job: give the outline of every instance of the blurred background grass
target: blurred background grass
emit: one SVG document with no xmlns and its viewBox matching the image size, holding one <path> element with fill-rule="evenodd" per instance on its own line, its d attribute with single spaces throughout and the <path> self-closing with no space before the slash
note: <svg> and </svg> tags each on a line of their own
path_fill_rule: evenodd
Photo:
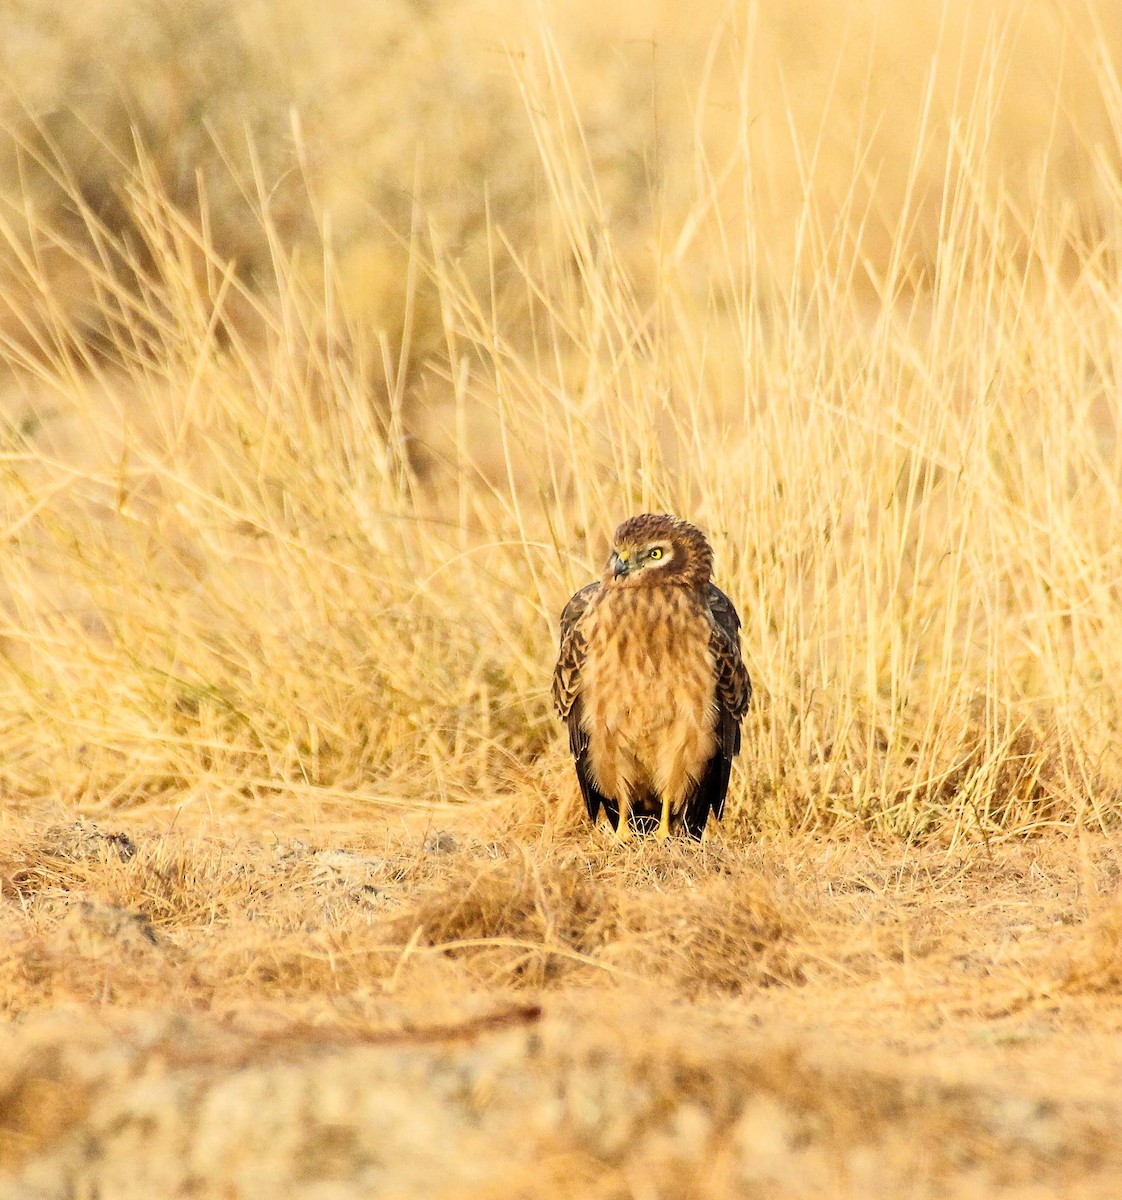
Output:
<svg viewBox="0 0 1122 1200">
<path fill-rule="evenodd" d="M 6 6 L 0 175 L 0 343 L 3 362 L 0 785 L 12 805 L 63 799 L 89 811 L 126 804 L 265 816 L 471 799 L 569 813 L 574 790 L 546 695 L 560 605 L 598 566 L 613 524 L 641 507 L 681 511 L 714 535 L 720 578 L 741 607 L 756 696 L 730 817 L 751 828 L 862 824 L 916 835 L 1114 821 L 1120 811 L 1118 553 L 1118 371 L 1122 16 L 1113 5 L 781 2 L 702 6 L 379 3 L 127 4 L 98 0 L 78 10 L 47 2 Z"/>
</svg>

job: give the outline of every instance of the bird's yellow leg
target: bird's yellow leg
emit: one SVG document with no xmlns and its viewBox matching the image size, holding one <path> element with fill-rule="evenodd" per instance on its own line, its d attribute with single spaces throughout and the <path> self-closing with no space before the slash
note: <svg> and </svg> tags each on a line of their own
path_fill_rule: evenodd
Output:
<svg viewBox="0 0 1122 1200">
<path fill-rule="evenodd" d="M 618 807 L 618 822 L 616 832 L 618 841 L 622 843 L 630 841 L 632 836 L 629 823 L 630 796 L 625 787 L 619 796 Z"/>
<path fill-rule="evenodd" d="M 670 836 L 670 806 L 669 795 L 664 795 L 662 803 L 660 820 L 656 835 L 659 841 L 665 842 Z"/>
</svg>

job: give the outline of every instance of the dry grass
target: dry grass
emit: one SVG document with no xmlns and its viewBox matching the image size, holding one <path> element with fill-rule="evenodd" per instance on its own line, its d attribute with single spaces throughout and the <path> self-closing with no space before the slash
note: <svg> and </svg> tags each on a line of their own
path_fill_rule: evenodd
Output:
<svg viewBox="0 0 1122 1200">
<path fill-rule="evenodd" d="M 375 202 L 359 238 L 345 180 L 359 166 L 337 139 L 371 129 L 326 119 L 330 91 L 316 96 L 321 123 L 290 125 L 285 155 L 254 154 L 256 123 L 279 135 L 283 86 L 269 66 L 284 31 L 206 21 L 209 51 L 235 87 L 206 95 L 217 110 L 254 114 L 237 152 L 213 119 L 204 154 L 189 99 L 202 81 L 176 75 L 178 104 L 141 120 L 124 96 L 90 109 L 74 74 L 90 45 L 38 30 L 71 66 L 40 79 L 12 118 L 14 157 L 0 233 L 6 245 L 4 487 L 2 783 L 12 803 L 64 797 L 89 811 L 154 806 L 209 814 L 339 815 L 518 792 L 539 804 L 570 788 L 545 696 L 557 610 L 596 568 L 613 522 L 641 507 L 685 511 L 714 536 L 721 579 L 740 604 L 758 699 L 729 813 L 742 830 L 866 827 L 920 836 L 1113 823 L 1119 796 L 1116 611 L 1118 478 L 1115 250 L 1120 199 L 1108 131 L 1121 115 L 1113 70 L 1114 22 L 1071 24 L 1056 52 L 1049 18 L 995 13 L 992 39 L 951 5 L 933 57 L 915 59 L 894 110 L 879 120 L 848 99 L 885 88 L 878 66 L 900 32 L 892 20 L 859 53 L 844 38 L 835 90 L 823 90 L 816 65 L 786 101 L 773 54 L 804 17 L 754 12 L 645 61 L 649 105 L 614 100 L 602 40 L 544 36 L 505 56 L 487 47 L 485 22 L 464 45 L 459 83 L 475 80 L 497 157 L 472 153 L 463 115 L 447 127 L 431 94 L 415 120 L 454 139 L 432 203 L 396 126 L 360 160 L 413 197 L 405 212 Z M 132 79 L 136 100 L 163 94 L 202 7 L 159 23 L 161 51 Z M 424 37 L 451 55 L 467 20 L 402 10 L 369 18 L 401 46 Z M 1045 110 L 1014 111 L 1014 81 L 1031 58 L 1051 89 Z M 384 268 L 396 301 L 355 282 L 356 238 Z M 404 82 L 346 94 L 380 120 Z M 1010 164 L 1006 129 L 1028 120 L 1037 155 Z M 633 90 L 641 66 L 623 52 L 613 60 Z M 76 150 L 82 136 L 114 150 L 108 159 Z M 301 71 L 329 71 L 318 40 Z M 196 156 L 187 185 L 166 158 Z M 239 248 L 222 232 L 226 220 L 255 246 Z M 417 54 L 400 52 L 393 70 L 419 70 Z M 86 169 L 114 199 L 95 203 Z"/>
<path fill-rule="evenodd" d="M 800 966 L 788 947 L 802 920 L 796 898 L 780 898 L 729 853 L 643 846 L 623 860 L 609 846 L 592 853 L 575 842 L 549 850 L 515 842 L 462 842 L 448 832 L 381 854 L 312 847 L 298 840 L 269 847 L 150 835 L 138 841 L 80 823 L 49 828 L 23 827 L 0 862 L 3 894 L 27 920 L 21 937 L 11 942 L 4 1005 L 10 1013 L 77 1000 L 87 1002 L 169 985 L 169 971 L 212 1005 L 218 992 L 231 1001 L 325 991 L 342 998 L 412 989 L 440 974 L 452 989 L 539 989 L 563 982 L 662 979 L 688 997 L 735 994 L 746 987 L 798 982 Z M 221 945 L 194 944 L 207 929 L 224 931 Z"/>
<path fill-rule="evenodd" d="M 29 1196 L 82 1192 L 282 1196 L 331 1182 L 340 1195 L 592 1195 L 741 1196 L 769 1189 L 776 1195 L 1019 1195 L 1107 1195 L 1117 1176 L 1117 985 L 1087 976 L 1078 924 L 1119 886 L 1118 851 L 1099 840 L 1077 849 L 1058 837 L 950 853 L 861 840 L 639 847 L 624 854 L 541 830 L 536 841 L 481 840 L 471 823 L 412 835 L 374 827 L 331 846 L 274 840 L 29 821 L 8 827 L 0 848 L 5 937 L 0 1005 L 9 1017 L 0 1067 L 0 1173 Z"/>
<path fill-rule="evenodd" d="M 19 1195 L 885 1195 L 1114 1194 L 1120 986 L 1116 831 L 1122 809 L 1120 668 L 1122 15 L 1109 4 L 767 2 L 653 16 L 651 4 L 592 5 L 273 3 L 65 7 L 46 1 L 6 12 L 0 149 L 0 1008 L 12 1021 L 0 1059 L 0 1164 Z M 613 524 L 642 508 L 679 511 L 711 533 L 722 584 L 739 605 L 755 695 L 723 828 L 700 846 L 618 848 L 586 825 L 547 692 L 558 611 L 598 567 Z"/>
</svg>

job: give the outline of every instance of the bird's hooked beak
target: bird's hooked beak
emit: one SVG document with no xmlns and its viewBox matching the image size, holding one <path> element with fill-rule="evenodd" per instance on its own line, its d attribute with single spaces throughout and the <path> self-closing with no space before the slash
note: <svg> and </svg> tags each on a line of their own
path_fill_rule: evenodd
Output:
<svg viewBox="0 0 1122 1200">
<path fill-rule="evenodd" d="M 613 578 L 618 579 L 628 574 L 631 568 L 630 555 L 626 550 L 622 552 L 613 552 L 611 561 Z"/>
</svg>

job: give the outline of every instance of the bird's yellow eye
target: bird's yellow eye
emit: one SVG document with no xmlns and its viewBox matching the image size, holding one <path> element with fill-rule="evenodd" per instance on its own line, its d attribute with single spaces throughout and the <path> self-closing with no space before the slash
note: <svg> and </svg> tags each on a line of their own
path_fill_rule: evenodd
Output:
<svg viewBox="0 0 1122 1200">
<path fill-rule="evenodd" d="M 661 547 L 654 547 L 649 552 L 649 558 L 653 560 L 660 560 L 663 556 L 663 551 Z"/>
</svg>

